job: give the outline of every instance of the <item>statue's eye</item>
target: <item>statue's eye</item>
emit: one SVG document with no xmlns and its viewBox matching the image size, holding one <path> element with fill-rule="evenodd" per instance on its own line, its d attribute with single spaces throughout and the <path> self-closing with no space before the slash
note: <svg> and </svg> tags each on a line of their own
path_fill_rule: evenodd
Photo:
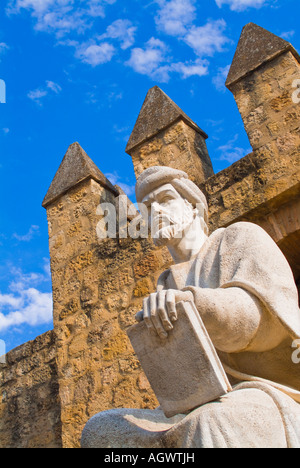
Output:
<svg viewBox="0 0 300 468">
<path fill-rule="evenodd" d="M 167 195 L 165 196 L 161 199 L 161 203 L 167 203 L 173 199 L 174 198 L 168 195 Z"/>
</svg>

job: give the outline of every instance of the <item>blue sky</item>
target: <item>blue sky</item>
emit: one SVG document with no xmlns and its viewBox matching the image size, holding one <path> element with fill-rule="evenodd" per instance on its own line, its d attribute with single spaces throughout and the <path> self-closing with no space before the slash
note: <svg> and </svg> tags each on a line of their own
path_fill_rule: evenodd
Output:
<svg viewBox="0 0 300 468">
<path fill-rule="evenodd" d="M 0 336 L 9 350 L 52 328 L 51 297 L 51 284 L 46 213 L 41 203 L 67 149 L 72 142 L 78 141 L 104 174 L 114 183 L 122 184 L 128 195 L 132 197 L 135 180 L 131 159 L 125 152 L 125 147 L 148 89 L 157 84 L 209 135 L 208 147 L 216 173 L 250 152 L 250 145 L 233 97 L 224 85 L 225 80 L 243 25 L 253 22 L 288 40 L 299 50 L 299 0 L 155 0 L 151 1 L 131 0 L 2 0 L 0 8 L 0 79 L 6 83 L 6 103 L 0 103 Z"/>
</svg>

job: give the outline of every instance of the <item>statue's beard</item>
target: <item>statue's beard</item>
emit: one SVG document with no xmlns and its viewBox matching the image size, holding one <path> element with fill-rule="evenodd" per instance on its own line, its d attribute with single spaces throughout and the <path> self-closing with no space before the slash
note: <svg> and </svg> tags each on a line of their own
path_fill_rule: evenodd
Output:
<svg viewBox="0 0 300 468">
<path fill-rule="evenodd" d="M 153 236 L 153 241 L 156 246 L 164 246 L 169 244 L 171 240 L 176 239 L 181 239 L 183 236 L 185 230 L 191 226 L 195 218 L 196 213 L 192 206 L 189 202 L 185 201 L 185 206 L 183 212 L 170 214 L 170 213 L 161 209 L 160 212 L 154 215 L 153 222 L 152 226 L 154 231 Z"/>
</svg>

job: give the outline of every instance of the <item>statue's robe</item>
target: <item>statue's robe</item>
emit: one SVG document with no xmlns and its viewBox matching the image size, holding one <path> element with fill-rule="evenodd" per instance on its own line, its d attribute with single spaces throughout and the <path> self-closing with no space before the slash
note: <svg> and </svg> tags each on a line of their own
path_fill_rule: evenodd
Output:
<svg viewBox="0 0 300 468">
<path fill-rule="evenodd" d="M 298 293 L 290 266 L 280 250 L 271 238 L 263 229 L 252 223 L 241 222 L 234 224 L 228 228 L 215 231 L 207 240 L 196 258 L 184 264 L 174 265 L 159 278 L 158 289 L 168 289 L 191 290 L 195 298 L 196 307 L 201 308 L 201 288 L 215 289 L 240 288 L 254 296 L 258 299 L 264 309 L 265 319 L 272 318 L 273 332 L 282 334 L 282 327 L 286 332 L 286 339 L 275 348 L 262 352 L 255 352 L 255 345 L 251 347 L 251 351 L 243 350 L 233 353 L 218 352 L 226 371 L 232 379 L 234 383 L 239 380 L 260 381 L 265 382 L 284 391 L 300 403 L 300 364 L 295 364 L 292 359 L 292 355 L 295 350 L 292 346 L 294 342 L 300 338 L 300 312 L 298 304 Z"/>
<path fill-rule="evenodd" d="M 252 343 L 251 350 L 237 350 L 233 353 L 217 350 L 226 371 L 234 387 L 234 391 L 214 402 L 209 403 L 193 411 L 188 415 L 179 415 L 172 419 L 165 418 L 162 410 L 116 410 L 100 413 L 90 420 L 83 433 L 82 447 L 131 447 L 220 448 L 224 447 L 291 448 L 300 448 L 300 365 L 293 361 L 292 356 L 296 349 L 292 347 L 295 340 L 300 339 L 300 312 L 298 304 L 298 293 L 289 264 L 275 243 L 263 229 L 251 223 L 237 223 L 227 228 L 215 231 L 206 241 L 197 257 L 186 263 L 175 265 L 161 275 L 158 284 L 158 290 L 165 289 L 192 290 L 196 306 L 201 311 L 201 288 L 213 289 L 240 288 L 257 298 L 264 310 L 264 319 L 272 318 L 272 332 L 284 337 L 283 341 L 267 351 L 256 350 Z"/>
</svg>

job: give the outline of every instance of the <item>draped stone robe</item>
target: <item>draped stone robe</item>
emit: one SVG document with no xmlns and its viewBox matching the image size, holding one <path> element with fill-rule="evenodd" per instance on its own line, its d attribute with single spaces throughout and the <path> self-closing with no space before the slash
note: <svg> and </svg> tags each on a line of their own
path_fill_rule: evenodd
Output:
<svg viewBox="0 0 300 468">
<path fill-rule="evenodd" d="M 298 304 L 298 293 L 290 266 L 282 253 L 274 242 L 264 230 L 252 223 L 241 222 L 224 229 L 219 229 L 213 233 L 205 243 L 197 257 L 189 262 L 172 266 L 169 270 L 163 273 L 158 282 L 158 289 L 168 289 L 191 290 L 194 295 L 196 307 L 201 311 L 201 288 L 215 289 L 241 288 L 257 298 L 264 309 L 263 321 L 272 320 L 272 332 L 287 336 L 282 343 L 274 349 L 262 352 L 258 351 L 261 346 L 252 342 L 250 352 L 246 349 L 230 354 L 219 351 L 219 355 L 227 373 L 233 378 L 234 382 L 238 380 L 256 380 L 265 381 L 292 396 L 296 401 L 300 402 L 300 366 L 292 362 L 293 342 L 300 338 L 300 312 Z M 268 324 L 260 324 L 268 333 Z M 264 336 L 263 340 L 270 339 L 271 337 Z"/>
</svg>

